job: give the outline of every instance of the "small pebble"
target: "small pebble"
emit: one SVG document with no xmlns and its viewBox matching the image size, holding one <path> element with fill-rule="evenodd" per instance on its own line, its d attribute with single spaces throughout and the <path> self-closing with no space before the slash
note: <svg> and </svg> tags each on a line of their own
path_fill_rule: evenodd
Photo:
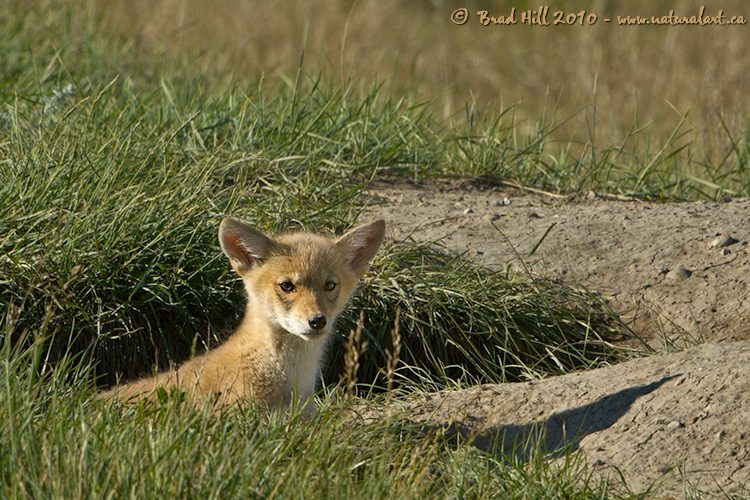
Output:
<svg viewBox="0 0 750 500">
<path fill-rule="evenodd" d="M 473 209 L 469 208 L 465 209 L 463 213 L 466 214 L 470 214 L 474 213 Z"/>
<path fill-rule="evenodd" d="M 530 212 L 528 215 L 529 218 L 536 218 L 534 219 L 542 218 L 536 212 Z"/>
<path fill-rule="evenodd" d="M 720 248 L 728 246 L 738 242 L 739 240 L 727 235 L 723 235 L 716 238 L 709 243 L 709 248 Z"/>
<path fill-rule="evenodd" d="M 676 420 L 675 421 L 671 421 L 668 425 L 667 423 L 667 429 L 671 429 L 670 430 L 684 427 L 684 424 Z"/>
<path fill-rule="evenodd" d="M 678 266 L 667 273 L 666 276 L 668 278 L 675 281 L 680 281 L 688 278 L 692 275 L 692 271 L 687 269 L 682 266 Z"/>
</svg>

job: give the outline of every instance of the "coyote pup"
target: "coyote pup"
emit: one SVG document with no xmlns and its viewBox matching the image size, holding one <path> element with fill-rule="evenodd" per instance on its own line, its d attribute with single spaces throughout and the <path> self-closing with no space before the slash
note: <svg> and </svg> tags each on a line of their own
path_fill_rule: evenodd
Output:
<svg viewBox="0 0 750 500">
<path fill-rule="evenodd" d="M 233 268 L 243 280 L 247 294 L 247 305 L 243 321 L 237 330 L 219 347 L 188 361 L 177 369 L 116 387 L 104 393 L 105 397 L 113 394 L 122 399 L 150 397 L 156 387 L 178 387 L 193 397 L 214 395 L 221 403 L 229 403 L 242 398 L 253 398 L 259 403 L 270 407 L 287 406 L 294 400 L 309 410 L 314 407 L 310 400 L 314 393 L 322 359 L 336 319 L 349 300 L 359 280 L 369 268 L 369 262 L 376 254 L 384 238 L 385 224 L 382 220 L 359 226 L 334 239 L 308 233 L 293 233 L 269 237 L 248 225 L 235 219 L 224 218 L 219 226 L 219 241 Z"/>
</svg>

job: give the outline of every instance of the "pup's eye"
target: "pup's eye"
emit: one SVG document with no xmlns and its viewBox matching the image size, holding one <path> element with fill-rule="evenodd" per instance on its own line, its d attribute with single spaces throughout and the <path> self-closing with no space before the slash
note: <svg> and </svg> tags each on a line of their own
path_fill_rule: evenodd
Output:
<svg viewBox="0 0 750 500">
<path fill-rule="evenodd" d="M 332 281 L 327 281 L 324 286 L 324 288 L 326 291 L 330 291 L 334 289 L 336 287 L 336 283 Z"/>
<path fill-rule="evenodd" d="M 279 286 L 283 292 L 291 292 L 295 290 L 295 287 L 293 283 L 289 281 L 284 281 L 279 284 Z"/>
</svg>

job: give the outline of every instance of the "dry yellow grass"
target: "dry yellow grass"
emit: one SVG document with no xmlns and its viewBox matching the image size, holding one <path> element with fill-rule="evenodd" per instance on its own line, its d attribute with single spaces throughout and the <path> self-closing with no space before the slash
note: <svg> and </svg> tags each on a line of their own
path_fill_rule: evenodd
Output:
<svg viewBox="0 0 750 500">
<path fill-rule="evenodd" d="M 748 76 L 750 37 L 748 26 L 617 26 L 616 16 L 635 15 L 698 15 L 700 0 L 674 0 L 655 5 L 649 1 L 588 0 L 567 11 L 594 13 L 600 18 L 593 26 L 481 26 L 475 12 L 484 9 L 496 16 L 509 14 L 515 4 L 518 18 L 521 10 L 546 4 L 533 2 L 426 0 L 405 2 L 366 0 L 281 1 L 229 0 L 210 2 L 199 0 L 92 0 L 97 14 L 116 38 L 129 41 L 144 60 L 165 52 L 179 58 L 187 57 L 198 67 L 220 75 L 232 74 L 236 80 L 256 79 L 260 74 L 293 76 L 297 70 L 302 47 L 306 45 L 305 67 L 312 74 L 350 75 L 368 84 L 375 78 L 392 79 L 395 89 L 416 88 L 424 99 L 436 98 L 449 117 L 474 98 L 479 106 L 506 106 L 521 101 L 515 118 L 526 121 L 532 132 L 544 110 L 558 107 L 557 120 L 582 111 L 553 137 L 588 142 L 596 102 L 596 144 L 614 145 L 623 139 L 637 116 L 639 126 L 654 121 L 649 130 L 655 144 L 666 139 L 689 109 L 686 129 L 695 128 L 693 146 L 696 159 L 720 159 L 730 146 L 719 119 L 720 115 L 734 133 L 747 124 L 746 96 L 750 95 Z M 724 0 L 720 7 L 727 15 L 750 16 L 746 2 Z M 464 26 L 451 23 L 450 14 L 459 7 L 468 7 L 471 16 Z M 717 15 L 719 6 L 707 5 L 706 14 Z M 551 2 L 550 12 L 560 9 L 563 2 Z"/>
</svg>

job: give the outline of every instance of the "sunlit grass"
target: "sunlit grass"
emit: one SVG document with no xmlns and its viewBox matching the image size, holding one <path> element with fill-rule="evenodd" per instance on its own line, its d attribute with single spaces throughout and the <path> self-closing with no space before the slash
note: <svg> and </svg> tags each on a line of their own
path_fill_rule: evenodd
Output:
<svg viewBox="0 0 750 500">
<path fill-rule="evenodd" d="M 511 466 L 499 457 L 388 422 L 356 426 L 341 415 L 347 407 L 331 393 L 343 369 L 342 340 L 363 312 L 362 334 L 368 341 L 357 376 L 370 405 L 382 389 L 393 327 L 398 316 L 402 350 L 395 371 L 404 392 L 471 383 L 536 378 L 618 360 L 618 351 L 606 342 L 618 327 L 617 318 L 604 311 L 593 295 L 476 265 L 433 244 L 392 243 L 386 245 L 343 318 L 325 377 L 327 402 L 311 421 L 281 413 L 269 416 L 248 405 L 221 413 L 188 408 L 175 399 L 152 405 L 120 406 L 91 399 L 96 387 L 150 372 L 222 342 L 244 307 L 241 288 L 219 248 L 216 234 L 220 218 L 230 214 L 268 231 L 307 229 L 329 234 L 354 224 L 366 207 L 365 191 L 373 178 L 476 176 L 567 192 L 595 190 L 655 199 L 681 199 L 748 195 L 748 124 L 723 123 L 719 137 L 726 150 L 715 162 L 701 148 L 686 108 L 674 107 L 674 125 L 665 136 L 634 112 L 630 129 L 616 140 L 584 111 L 572 115 L 552 105 L 530 121 L 521 106 L 490 108 L 469 99 L 463 116 L 447 112 L 444 101 L 424 98 L 417 85 L 406 92 L 400 79 L 345 78 L 310 69 L 311 45 L 303 60 L 294 44 L 294 63 L 273 74 L 228 74 L 225 66 L 191 62 L 194 38 L 176 55 L 127 32 L 111 37 L 110 12 L 94 2 L 67 5 L 10 1 L 2 11 L 0 94 L 0 310 L 1 326 L 0 465 L 4 497 L 168 497 L 265 498 L 270 495 L 387 498 L 615 498 L 608 485 L 591 482 L 585 467 L 574 460 L 560 472 L 543 459 Z M 562 127 L 581 119 L 589 125 L 582 139 L 560 140 Z M 158 31 L 173 2 L 163 2 L 149 29 Z M 591 92 L 591 109 L 601 110 L 601 97 Z M 148 13 L 151 6 L 139 3 L 132 12 Z"/>
<path fill-rule="evenodd" d="M 330 498 L 498 498 L 623 498 L 606 483 L 593 479 L 585 463 L 577 455 L 569 455 L 564 468 L 536 454 L 523 461 L 511 460 L 458 444 L 440 433 L 426 434 L 416 426 L 406 426 L 387 419 L 369 423 L 358 422 L 345 403 L 329 398 L 311 418 L 295 412 L 265 412 L 248 403 L 216 412 L 209 405 L 194 408 L 179 398 L 164 397 L 161 402 L 128 405 L 93 399 L 87 365 L 72 358 L 40 373 L 39 361 L 44 357 L 43 343 L 37 341 L 27 349 L 12 347 L 6 335 L 0 356 L 0 375 L 4 387 L 0 394 L 0 440 L 4 449 L 0 457 L 0 493 L 3 497 L 64 498 L 251 498 L 324 496 Z"/>
</svg>

